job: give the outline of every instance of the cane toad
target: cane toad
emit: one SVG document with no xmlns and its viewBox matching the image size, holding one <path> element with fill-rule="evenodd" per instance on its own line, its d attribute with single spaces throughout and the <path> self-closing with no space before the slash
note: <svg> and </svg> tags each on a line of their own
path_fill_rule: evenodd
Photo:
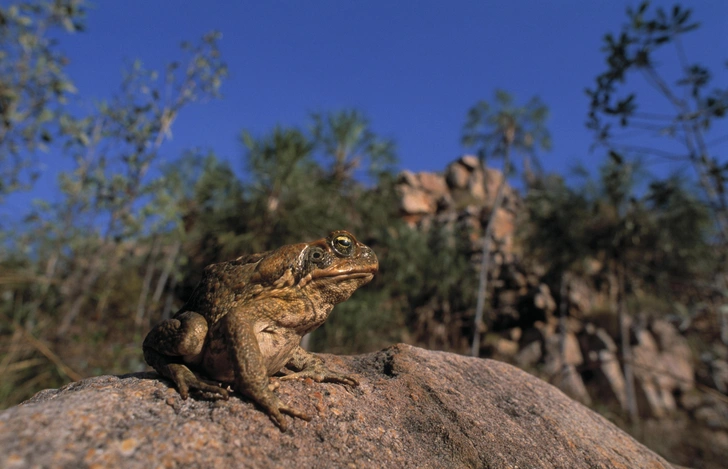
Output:
<svg viewBox="0 0 728 469">
<path fill-rule="evenodd" d="M 281 402 L 269 385 L 269 377 L 284 369 L 292 372 L 283 376 L 282 380 L 308 377 L 318 382 L 334 382 L 354 386 L 358 384 L 354 378 L 328 370 L 320 358 L 300 348 L 301 338 L 324 323 L 335 304 L 345 301 L 357 289 L 371 280 L 378 267 L 378 261 L 373 251 L 345 231 L 334 231 L 326 238 L 311 242 L 284 246 L 273 251 L 245 256 L 206 267 L 201 280 L 187 303 L 171 318 L 154 327 L 143 342 L 144 358 L 157 372 L 173 381 L 183 399 L 187 398 L 191 388 L 210 398 L 228 398 L 228 391 L 216 383 L 230 383 L 234 390 L 252 399 L 284 432 L 287 425 L 282 413 L 310 421 L 306 414 Z"/>
</svg>

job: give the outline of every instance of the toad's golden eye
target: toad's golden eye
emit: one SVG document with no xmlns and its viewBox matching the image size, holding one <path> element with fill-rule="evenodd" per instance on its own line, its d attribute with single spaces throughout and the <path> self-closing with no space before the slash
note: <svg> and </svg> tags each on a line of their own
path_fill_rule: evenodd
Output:
<svg viewBox="0 0 728 469">
<path fill-rule="evenodd" d="M 347 256 L 351 255 L 353 251 L 353 243 L 352 239 L 348 236 L 344 235 L 340 235 L 335 237 L 332 244 L 337 253 L 342 255 Z"/>
</svg>

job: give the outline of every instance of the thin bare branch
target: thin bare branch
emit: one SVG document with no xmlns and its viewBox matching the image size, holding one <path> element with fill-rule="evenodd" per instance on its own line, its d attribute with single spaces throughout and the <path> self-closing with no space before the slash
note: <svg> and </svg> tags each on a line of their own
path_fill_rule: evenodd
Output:
<svg viewBox="0 0 728 469">
<path fill-rule="evenodd" d="M 73 381 L 78 381 L 84 378 L 80 374 L 76 372 L 67 365 L 43 342 L 32 335 L 19 325 L 15 325 L 16 328 L 21 330 L 23 335 L 27 342 L 53 363 L 54 363 L 59 371 Z"/>
</svg>

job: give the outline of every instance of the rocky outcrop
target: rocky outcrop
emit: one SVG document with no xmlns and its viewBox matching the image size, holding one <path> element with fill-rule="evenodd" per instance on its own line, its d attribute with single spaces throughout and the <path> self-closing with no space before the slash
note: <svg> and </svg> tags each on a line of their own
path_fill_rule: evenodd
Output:
<svg viewBox="0 0 728 469">
<path fill-rule="evenodd" d="M 428 228 L 434 224 L 451 224 L 455 222 L 475 230 L 472 241 L 476 243 L 480 241 L 477 233 L 482 227 L 492 211 L 499 185 L 503 182 L 503 175 L 499 170 L 489 168 L 483 169 L 477 157 L 470 155 L 466 155 L 448 165 L 443 173 L 402 171 L 398 179 L 397 190 L 400 196 L 400 207 L 404 220 L 414 227 Z M 504 188 L 504 197 L 502 205 L 497 211 L 494 221 L 493 235 L 503 253 L 512 254 L 515 228 L 515 217 L 521 202 L 517 193 L 506 181 Z"/>
<path fill-rule="evenodd" d="M 562 333 L 557 313 L 557 302 L 544 279 L 545 270 L 521 259 L 514 243 L 515 219 L 522 206 L 518 193 L 506 182 L 504 204 L 496 213 L 491 256 L 493 260 L 490 307 L 493 317 L 490 331 L 499 337 L 485 342 L 480 354 L 497 357 L 528 369 L 539 369 L 541 374 L 580 402 L 607 401 L 626 408 L 626 389 L 619 349 L 616 344 L 620 334 L 612 312 L 595 318 L 593 311 L 609 311 L 611 293 L 608 286 L 614 283 L 598 276 L 604 275 L 602 262 L 588 261 L 584 275 L 568 277 L 565 294 L 566 328 Z M 470 235 L 473 275 L 477 275 L 483 233 L 493 206 L 498 187 L 503 181 L 503 174 L 495 169 L 483 168 L 478 158 L 468 155 L 450 163 L 442 173 L 401 173 L 397 186 L 402 214 L 413 228 L 424 230 L 441 227 L 464 228 L 451 232 Z M 643 416 L 661 418 L 675 411 L 679 403 L 674 396 L 692 390 L 695 371 L 690 350 L 685 339 L 670 322 L 656 318 L 641 328 L 632 325 L 633 361 L 640 408 Z M 717 388 L 728 388 L 728 361 L 710 360 L 711 377 Z M 421 330 L 431 333 L 440 329 L 438 324 L 429 324 Z M 419 311 L 422 318 L 437 318 L 436 312 Z M 431 337 L 414 339 L 432 345 Z M 588 375 L 589 383 L 584 382 L 583 375 Z"/>
<path fill-rule="evenodd" d="M 495 226 L 491 246 L 487 313 L 488 327 L 481 326 L 480 356 L 494 357 L 517 365 L 554 384 L 571 397 L 585 404 L 595 403 L 614 415 L 627 415 L 627 384 L 620 329 L 614 309 L 616 279 L 601 259 L 584 259 L 580 273 L 556 278 L 524 255 L 517 242 L 516 223 L 526 216 L 518 193 L 506 182 L 504 203 L 494 218 Z M 672 436 L 653 437 L 657 448 L 664 441 L 668 452 L 682 458 L 687 454 L 723 454 L 698 461 L 718 461 L 721 468 L 728 451 L 728 346 L 721 342 L 719 316 L 709 308 L 698 308 L 688 315 L 670 316 L 669 306 L 645 299 L 645 303 L 628 323 L 635 389 L 641 422 L 653 420 L 666 423 L 654 429 L 668 431 L 671 421 L 695 437 L 687 450 L 670 451 L 684 445 L 668 444 Z M 442 173 L 401 173 L 397 186 L 403 217 L 414 230 L 445 229 L 447 236 L 456 236 L 472 266 L 472 276 L 477 277 L 481 259 L 482 239 L 503 175 L 495 169 L 483 167 L 475 156 L 464 156 L 446 166 Z M 431 302 L 416 309 L 417 327 L 412 330 L 411 340 L 429 347 L 466 352 L 474 329 L 474 307 L 453 310 Z M 700 354 L 689 347 L 688 342 L 699 345 Z"/>
<path fill-rule="evenodd" d="M 293 421 L 285 434 L 249 402 L 234 396 L 228 401 L 181 400 L 177 392 L 153 373 L 98 377 L 76 382 L 58 390 L 45 390 L 23 404 L 0 413 L 0 466 L 10 468 L 41 467 L 288 467 L 380 467 L 447 468 L 469 467 L 670 468 L 670 464 L 597 414 L 564 395 L 554 387 L 505 363 L 398 345 L 380 352 L 355 357 L 322 356 L 332 368 L 360 375 L 361 386 L 351 390 L 340 385 L 308 382 L 283 382 L 277 392 L 284 399 L 314 416 L 311 422 Z"/>
<path fill-rule="evenodd" d="M 595 401 L 605 404 L 614 403 L 623 409 L 627 408 L 625 380 L 618 344 L 606 330 L 589 321 L 577 332 L 568 331 L 562 335 L 557 329 L 556 318 L 551 318 L 549 323 L 535 323 L 535 329 L 526 331 L 527 342 L 518 349 L 511 351 L 514 363 L 526 368 L 539 368 L 540 374 L 572 397 L 584 403 Z M 675 397 L 695 390 L 695 370 L 690 349 L 686 340 L 671 323 L 661 319 L 647 320 L 647 328 L 633 329 L 632 346 L 632 359 L 639 409 L 642 416 L 660 418 L 669 416 L 680 407 Z M 589 381 L 585 384 L 582 374 L 588 376 Z"/>
<path fill-rule="evenodd" d="M 498 312 L 499 328 L 515 326 L 524 317 L 528 317 L 529 327 L 537 320 L 544 320 L 555 311 L 556 304 L 549 288 L 538 275 L 529 272 L 519 260 L 515 247 L 515 234 L 516 214 L 520 211 L 522 203 L 517 191 L 505 181 L 501 172 L 491 168 L 483 168 L 477 157 L 466 155 L 449 164 L 442 173 L 404 171 L 399 175 L 396 188 L 399 195 L 401 216 L 414 229 L 423 230 L 442 229 L 455 236 L 461 236 L 459 245 L 465 246 L 475 274 L 481 259 L 483 236 L 488 221 L 493 211 L 498 187 L 504 183 L 504 197 L 501 207 L 496 209 L 492 233 L 491 254 L 493 261 L 491 272 L 495 289 L 493 306 Z M 427 310 L 432 306 L 428 305 L 417 311 L 418 320 L 425 323 L 416 328 L 414 340 L 430 347 L 464 351 L 467 346 L 447 339 L 447 333 L 439 333 L 444 325 L 430 319 L 444 316 Z M 473 321 L 462 321 L 461 312 L 456 312 L 449 325 Z M 501 346 L 512 349 L 512 345 L 502 341 Z M 462 332 L 458 331 L 458 337 L 462 337 Z"/>
<path fill-rule="evenodd" d="M 653 320 L 650 325 L 650 329 L 641 330 L 637 331 L 637 345 L 632 348 L 635 377 L 643 415 L 655 417 L 664 417 L 677 409 L 677 404 L 674 396 L 679 393 L 686 393 L 694 388 L 694 368 L 692 362 L 692 355 L 686 340 L 681 336 L 673 325 L 663 320 Z"/>
</svg>

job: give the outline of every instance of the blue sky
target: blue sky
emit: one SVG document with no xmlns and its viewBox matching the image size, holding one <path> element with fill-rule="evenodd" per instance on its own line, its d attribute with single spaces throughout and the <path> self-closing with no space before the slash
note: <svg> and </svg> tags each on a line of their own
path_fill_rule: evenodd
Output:
<svg viewBox="0 0 728 469">
<path fill-rule="evenodd" d="M 139 57 L 148 68 L 159 68 L 178 55 L 180 41 L 193 41 L 212 28 L 222 32 L 221 50 L 231 73 L 222 90 L 225 98 L 186 109 L 175 124 L 173 140 L 161 148 L 164 160 L 174 160 L 186 147 L 209 147 L 242 171 L 242 149 L 237 136 L 243 128 L 258 136 L 278 125 L 303 125 L 311 112 L 354 107 L 366 112 L 376 133 L 396 140 L 402 169 L 437 171 L 464 152 L 459 140 L 466 112 L 478 100 L 491 98 L 498 87 L 513 93 L 522 102 L 537 94 L 552 110 L 548 126 L 553 136 L 553 150 L 540 156 L 545 170 L 565 173 L 577 162 L 593 168 L 603 155 L 589 153 L 592 136 L 584 126 L 588 103 L 583 89 L 592 86 L 596 75 L 604 70 L 604 57 L 599 51 L 605 32 L 617 32 L 626 19 L 625 8 L 638 2 L 614 1 L 351 1 L 331 0 L 243 2 L 217 1 L 126 0 L 122 2 L 99 2 L 88 14 L 86 32 L 63 38 L 62 47 L 72 61 L 67 71 L 87 102 L 109 98 L 119 86 L 123 64 Z M 715 73 L 716 85 L 728 84 L 725 65 L 728 55 L 728 2 L 721 0 L 688 3 L 702 27 L 690 35 L 685 45 L 691 60 L 705 65 Z M 50 159 L 43 181 L 52 181 L 59 163 Z M 16 208 L 30 199 L 24 196 L 13 200 Z M 675 2 L 654 2 L 667 7 Z"/>
</svg>

